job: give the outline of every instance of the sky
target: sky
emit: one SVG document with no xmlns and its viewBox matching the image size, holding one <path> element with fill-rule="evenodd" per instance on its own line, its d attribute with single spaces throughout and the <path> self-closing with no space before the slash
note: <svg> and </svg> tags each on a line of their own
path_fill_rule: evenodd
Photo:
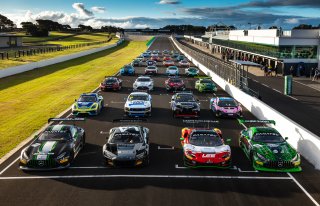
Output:
<svg viewBox="0 0 320 206">
<path fill-rule="evenodd" d="M 208 26 L 214 24 L 220 24 L 233 25 L 240 29 L 254 28 L 260 26 L 263 28 L 268 28 L 273 25 L 280 26 L 285 29 L 289 29 L 300 24 L 305 24 L 320 25 L 320 0 L 81 0 L 77 1 L 67 0 L 10 0 L 1 3 L 0 14 L 7 16 L 10 19 L 19 27 L 21 22 L 28 21 L 34 22 L 38 19 L 47 19 L 70 25 L 72 27 L 76 27 L 80 24 L 89 25 L 95 28 L 100 28 L 101 26 L 110 25 L 125 28 L 160 28 L 166 25 L 190 24 L 201 26 Z"/>
</svg>

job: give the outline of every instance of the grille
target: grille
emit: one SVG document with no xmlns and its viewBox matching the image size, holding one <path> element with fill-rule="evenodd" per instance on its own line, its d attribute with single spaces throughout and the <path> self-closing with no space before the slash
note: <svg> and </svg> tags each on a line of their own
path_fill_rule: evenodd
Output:
<svg viewBox="0 0 320 206">
<path fill-rule="evenodd" d="M 136 88 L 139 90 L 148 90 L 148 87 L 144 86 L 141 86 Z"/>
<path fill-rule="evenodd" d="M 145 109 L 143 108 L 131 108 L 130 111 L 145 111 Z"/>
<path fill-rule="evenodd" d="M 135 161 L 130 160 L 132 161 L 122 161 L 116 160 L 114 161 L 113 162 L 114 166 L 121 167 L 130 167 L 135 166 Z"/>
<path fill-rule="evenodd" d="M 31 160 L 27 163 L 27 167 L 34 168 L 52 168 L 57 167 L 59 166 L 57 162 L 55 160 L 51 159 L 47 160 Z"/>
<path fill-rule="evenodd" d="M 278 169 L 285 168 L 291 168 L 295 166 L 289 161 L 270 161 L 266 163 L 265 162 L 264 166 L 270 168 L 280 168 Z"/>
</svg>

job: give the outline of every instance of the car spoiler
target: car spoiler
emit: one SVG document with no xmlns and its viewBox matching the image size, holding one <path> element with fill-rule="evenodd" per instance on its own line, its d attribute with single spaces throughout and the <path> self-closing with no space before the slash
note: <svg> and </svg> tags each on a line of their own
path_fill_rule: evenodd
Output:
<svg viewBox="0 0 320 206">
<path fill-rule="evenodd" d="M 149 121 L 145 118 L 136 118 L 132 119 L 113 119 L 113 121 L 111 122 L 116 123 L 132 123 L 141 122 L 145 122 Z"/>
<path fill-rule="evenodd" d="M 187 119 L 189 120 L 183 120 L 183 123 L 188 124 L 193 124 L 193 126 L 194 127 L 195 127 L 194 125 L 197 124 L 202 124 L 206 125 L 207 123 L 207 127 L 203 127 L 206 128 L 210 128 L 210 124 L 217 124 L 220 122 L 216 120 L 207 120 L 195 119 L 197 120 L 191 119 Z"/>
<path fill-rule="evenodd" d="M 271 124 L 275 125 L 277 123 L 273 120 L 252 120 L 238 119 L 239 124 L 243 125 L 246 129 L 248 128 L 247 125 L 258 124 Z"/>
<path fill-rule="evenodd" d="M 72 122 L 80 121 L 84 121 L 87 119 L 83 118 L 49 118 L 48 121 L 48 123 L 53 122 L 69 121 L 74 121 Z"/>
</svg>

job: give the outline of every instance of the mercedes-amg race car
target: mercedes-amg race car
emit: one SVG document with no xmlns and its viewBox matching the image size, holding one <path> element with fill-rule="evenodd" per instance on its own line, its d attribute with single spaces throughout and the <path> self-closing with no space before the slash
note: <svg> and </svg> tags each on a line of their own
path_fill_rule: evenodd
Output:
<svg viewBox="0 0 320 206">
<path fill-rule="evenodd" d="M 35 137 L 31 144 L 22 150 L 20 157 L 19 168 L 23 170 L 48 170 L 61 169 L 68 168 L 85 144 L 85 132 L 82 128 L 72 125 L 59 124 L 55 125 L 48 126 L 45 130 Z M 48 120 L 49 122 L 54 121 L 84 121 L 84 118 L 52 118 Z"/>
<path fill-rule="evenodd" d="M 133 91 L 149 91 L 153 90 L 154 86 L 154 82 L 153 79 L 148 76 L 139 76 L 135 81 L 133 84 Z"/>
<path fill-rule="evenodd" d="M 170 60 L 165 60 L 167 61 L 163 61 L 163 65 L 166 66 L 174 66 L 175 65 L 174 61 Z"/>
<path fill-rule="evenodd" d="M 191 77 L 198 76 L 199 72 L 199 70 L 193 67 L 188 67 L 190 68 L 185 69 L 185 73 L 186 75 Z"/>
<path fill-rule="evenodd" d="M 128 97 L 124 106 L 124 111 L 127 116 L 136 117 L 147 116 L 151 116 L 152 102 L 152 98 L 150 94 L 143 92 L 132 92 Z"/>
<path fill-rule="evenodd" d="M 96 93 L 85 93 L 81 94 L 78 100 L 76 98 L 75 102 L 72 107 L 72 114 L 75 115 L 85 114 L 94 115 L 98 115 L 102 110 L 104 106 L 104 100 L 102 96 Z"/>
<path fill-rule="evenodd" d="M 158 68 L 155 66 L 149 66 L 145 68 L 145 74 L 153 74 L 153 75 L 158 73 Z"/>
<path fill-rule="evenodd" d="M 217 117 L 223 117 L 221 116 L 228 117 L 242 117 L 242 108 L 240 104 L 234 99 L 230 97 L 215 97 L 210 99 L 210 108 Z"/>
<path fill-rule="evenodd" d="M 171 109 L 173 113 L 173 117 L 175 118 L 178 117 L 191 117 L 195 118 L 200 116 L 200 105 L 198 101 L 199 100 L 196 100 L 191 92 L 181 92 L 177 93 L 172 96 L 170 104 L 171 104 Z"/>
<path fill-rule="evenodd" d="M 190 65 L 190 63 L 186 60 L 182 60 L 180 61 L 179 62 L 179 67 L 189 67 Z"/>
<path fill-rule="evenodd" d="M 105 79 L 100 85 L 100 89 L 101 91 L 112 90 L 117 91 L 121 90 L 122 86 L 122 80 L 116 77 L 112 76 L 108 77 L 105 77 Z"/>
<path fill-rule="evenodd" d="M 249 127 L 245 126 L 246 128 L 240 132 L 239 144 L 246 155 L 252 163 L 254 169 L 262 171 L 279 172 L 301 172 L 301 161 L 300 154 L 287 142 L 287 138 L 283 138 L 279 132 L 275 129 L 271 127 L 265 126 L 253 126 Z M 239 123 L 243 125 L 247 124 L 258 123 L 275 124 L 275 121 L 271 120 L 239 120 Z"/>
<path fill-rule="evenodd" d="M 109 130 L 109 136 L 107 142 L 103 147 L 103 155 L 105 158 L 107 166 L 120 167 L 124 167 L 145 166 L 149 165 L 149 129 L 145 127 L 134 125 L 130 125 L 126 126 L 115 127 Z"/>
<path fill-rule="evenodd" d="M 131 65 L 126 65 L 120 69 L 120 74 L 124 76 L 125 75 L 131 75 L 131 76 L 135 75 L 135 68 Z"/>
<path fill-rule="evenodd" d="M 179 68 L 176 66 L 169 66 L 166 70 L 166 75 L 173 76 L 178 76 L 179 74 Z"/>
<path fill-rule="evenodd" d="M 217 92 L 217 88 L 214 82 L 209 78 L 200 78 L 200 79 L 196 81 L 195 85 L 195 89 L 196 89 L 200 92 L 215 92 L 213 93 Z"/>
<path fill-rule="evenodd" d="M 171 77 L 165 81 L 165 86 L 167 91 L 168 91 L 175 90 L 173 91 L 181 90 L 185 90 L 185 86 L 184 82 L 181 78 L 177 77 Z"/>
<path fill-rule="evenodd" d="M 202 167 L 230 168 L 231 164 L 231 150 L 229 145 L 225 144 L 221 136 L 221 131 L 216 128 L 182 128 L 182 135 L 180 139 L 183 149 L 183 159 L 185 167 L 191 167 L 193 168 Z"/>
</svg>

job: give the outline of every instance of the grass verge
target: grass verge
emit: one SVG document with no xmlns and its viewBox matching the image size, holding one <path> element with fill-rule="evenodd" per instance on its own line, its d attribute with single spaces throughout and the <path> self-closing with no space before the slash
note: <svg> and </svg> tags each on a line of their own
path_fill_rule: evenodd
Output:
<svg viewBox="0 0 320 206">
<path fill-rule="evenodd" d="M 29 136 L 44 125 L 49 117 L 54 117 L 67 108 L 73 103 L 74 99 L 84 92 L 90 91 L 97 87 L 102 79 L 107 75 L 111 75 L 117 72 L 121 66 L 130 62 L 142 52 L 146 50 L 146 42 L 124 42 L 121 46 L 83 57 L 65 62 L 49 66 L 2 79 L 0 79 L 0 106 L 2 109 L 0 117 L 0 158 Z"/>
</svg>

